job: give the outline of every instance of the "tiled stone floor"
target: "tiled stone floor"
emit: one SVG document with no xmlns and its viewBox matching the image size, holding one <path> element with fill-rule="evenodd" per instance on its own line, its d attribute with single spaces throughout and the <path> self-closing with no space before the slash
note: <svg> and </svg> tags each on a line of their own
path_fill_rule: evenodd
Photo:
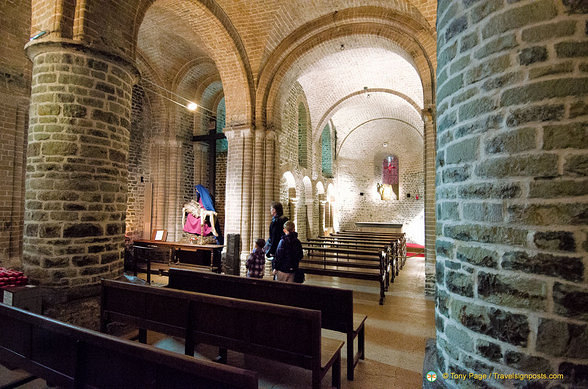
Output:
<svg viewBox="0 0 588 389">
<path fill-rule="evenodd" d="M 366 323 L 366 359 L 360 361 L 356 369 L 354 381 L 346 381 L 346 354 L 342 351 L 342 388 L 381 389 L 396 388 L 409 389 L 422 387 L 422 371 L 426 339 L 435 337 L 434 314 L 434 300 L 424 296 L 424 258 L 415 257 L 409 260 L 386 294 L 384 305 L 378 305 L 379 286 L 374 282 L 307 275 L 307 284 L 347 288 L 354 290 L 354 307 L 356 312 L 368 315 Z M 302 369 L 267 360 L 229 351 L 229 364 L 259 371 L 261 389 L 306 388 L 310 387 L 310 372 Z M 183 344 L 178 340 L 149 333 L 148 342 L 165 349 L 183 352 Z M 216 350 L 211 347 L 199 346 L 196 353 L 206 358 L 214 358 Z M 17 372 L 9 372 L 0 366 L 0 386 Z M 323 336 L 345 340 L 345 335 L 325 330 Z M 44 383 L 38 380 L 24 386 L 28 389 L 45 388 Z M 153 283 L 163 285 L 167 283 L 166 277 L 153 277 Z M 323 388 L 330 387 L 330 372 L 323 380 Z"/>
</svg>

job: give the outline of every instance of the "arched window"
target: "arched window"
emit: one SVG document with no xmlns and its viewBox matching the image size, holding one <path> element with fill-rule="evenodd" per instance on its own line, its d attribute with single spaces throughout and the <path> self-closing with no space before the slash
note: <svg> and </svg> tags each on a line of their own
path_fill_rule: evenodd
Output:
<svg viewBox="0 0 588 389">
<path fill-rule="evenodd" d="M 219 103 L 216 110 L 216 133 L 222 133 L 225 126 L 225 101 L 224 96 Z M 219 139 L 216 146 L 217 148 L 217 152 L 222 152 L 227 151 L 228 147 L 228 143 L 226 139 Z"/>
<path fill-rule="evenodd" d="M 398 158 L 392 155 L 388 155 L 383 159 L 382 164 L 382 185 L 377 189 L 380 193 L 382 200 L 390 200 L 399 198 L 399 165 Z"/>
<path fill-rule="evenodd" d="M 332 164 L 332 147 L 330 127 L 328 124 L 324 128 L 321 137 L 321 142 L 322 160 L 322 174 L 326 177 L 333 177 Z"/>
<path fill-rule="evenodd" d="M 301 102 L 298 107 L 298 162 L 301 167 L 307 167 L 307 126 L 308 128 L 307 112 L 305 107 L 303 103 Z"/>
</svg>

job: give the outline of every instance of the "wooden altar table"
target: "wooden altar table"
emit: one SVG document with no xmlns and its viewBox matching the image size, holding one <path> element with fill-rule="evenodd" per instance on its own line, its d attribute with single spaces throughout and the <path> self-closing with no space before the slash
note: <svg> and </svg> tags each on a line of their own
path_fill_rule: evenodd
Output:
<svg viewBox="0 0 588 389">
<path fill-rule="evenodd" d="M 167 264 L 164 264 L 164 273 L 171 266 L 184 266 L 196 268 L 205 268 L 217 273 L 221 273 L 221 250 L 226 246 L 211 244 L 196 244 L 177 242 L 158 241 L 143 239 L 138 239 L 133 242 L 135 250 L 167 249 L 169 253 Z M 187 252 L 209 252 L 209 263 L 192 263 L 184 261 L 185 255 L 181 254 Z M 147 261 L 147 282 L 150 283 L 150 279 L 152 263 L 151 264 L 152 255 L 146 255 L 144 259 Z M 135 275 L 137 271 L 137 257 L 135 254 Z"/>
</svg>

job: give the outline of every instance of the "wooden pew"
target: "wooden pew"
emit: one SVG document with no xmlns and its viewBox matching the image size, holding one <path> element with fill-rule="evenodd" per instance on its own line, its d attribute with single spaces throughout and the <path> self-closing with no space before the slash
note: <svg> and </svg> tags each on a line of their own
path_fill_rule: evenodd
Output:
<svg viewBox="0 0 588 389">
<path fill-rule="evenodd" d="M 380 297 L 379 304 L 382 305 L 385 297 L 385 292 L 389 285 L 389 268 L 387 260 L 387 256 L 380 251 L 376 253 L 372 252 L 367 252 L 359 253 L 358 250 L 334 247 L 321 247 L 305 246 L 304 241 L 301 246 L 306 250 L 306 254 L 298 266 L 307 273 L 314 274 L 377 281 L 380 286 Z"/>
<path fill-rule="evenodd" d="M 168 288 L 172 288 L 216 295 L 297 307 L 302 308 L 320 310 L 322 328 L 347 334 L 347 379 L 354 380 L 354 369 L 360 359 L 365 359 L 365 322 L 367 315 L 353 313 L 353 291 L 349 290 L 291 283 L 286 283 L 260 279 L 239 277 L 185 269 L 170 268 Z M 357 336 L 358 341 L 357 354 L 354 353 L 354 340 Z"/>
<path fill-rule="evenodd" d="M 340 240 L 353 240 L 360 239 L 371 242 L 390 242 L 390 244 L 397 244 L 397 251 L 401 269 L 405 265 L 406 259 L 406 240 L 405 233 L 382 233 L 359 231 L 340 231 L 342 232 L 331 233 L 329 237 L 334 237 Z"/>
<path fill-rule="evenodd" d="M 161 388 L 258 388 L 257 373 L 242 369 L 196 359 L 67 324 L 0 303 L 0 363 L 12 368 L 20 368 L 55 385 L 67 388 L 134 388 L 138 389 Z"/>
<path fill-rule="evenodd" d="M 394 282 L 394 278 L 398 275 L 398 257 L 396 245 L 391 245 L 388 243 L 371 243 L 360 240 L 343 241 L 339 241 L 335 238 L 329 237 L 320 237 L 318 238 L 310 238 L 303 244 L 307 246 L 318 247 L 327 247 L 340 248 L 375 251 L 384 251 L 387 258 L 386 259 L 388 275 L 388 279 L 387 284 Z"/>
<path fill-rule="evenodd" d="M 101 299 L 101 331 L 105 331 L 109 321 L 117 321 L 132 324 L 143 330 L 151 330 L 171 336 L 182 337 L 185 341 L 185 354 L 193 356 L 195 344 L 202 343 L 266 358 L 311 370 L 312 374 L 312 389 L 318 389 L 325 374 L 332 368 L 332 385 L 340 389 L 341 351 L 343 342 L 321 337 L 321 315 L 320 311 L 191 292 L 133 284 L 103 279 Z"/>
<path fill-rule="evenodd" d="M 335 246 L 344 247 L 350 247 L 365 248 L 365 247 L 385 249 L 389 253 L 388 258 L 389 265 L 394 271 L 390 272 L 390 277 L 392 281 L 394 277 L 399 275 L 400 265 L 401 261 L 400 244 L 396 239 L 391 241 L 387 239 L 380 241 L 368 241 L 361 238 L 341 236 L 343 237 L 327 236 L 329 237 L 323 237 L 313 238 L 312 241 L 316 241 L 329 243 Z"/>
</svg>

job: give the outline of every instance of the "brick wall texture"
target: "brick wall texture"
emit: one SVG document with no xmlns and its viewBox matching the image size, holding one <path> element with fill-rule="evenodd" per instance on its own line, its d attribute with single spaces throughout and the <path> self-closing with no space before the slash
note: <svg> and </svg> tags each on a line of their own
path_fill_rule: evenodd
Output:
<svg viewBox="0 0 588 389">
<path fill-rule="evenodd" d="M 28 41 L 31 15 L 31 5 L 26 2 L 8 1 L 0 9 L 0 21 L 3 37 L 0 43 L 0 132 L 2 141 L 0 143 L 0 262 L 1 266 L 17 268 L 21 266 L 22 256 L 22 243 L 24 208 L 24 176 L 26 153 L 26 141 L 28 122 L 28 110 L 31 79 L 31 65 L 23 50 L 24 44 Z"/>
<path fill-rule="evenodd" d="M 588 83 L 586 61 L 587 34 L 585 13 L 576 2 L 541 0 L 514 2 L 439 1 L 437 114 L 437 305 L 436 312 L 438 357 L 442 371 L 490 372 L 563 373 L 570 387 L 586 385 L 587 348 L 577 346 L 587 341 L 588 315 L 586 309 L 588 300 L 586 214 L 586 167 L 587 147 L 586 126 Z M 491 387 L 504 387 L 504 381 L 491 379 L 485 383 Z M 548 387 L 549 381 L 539 381 L 538 387 Z M 458 388 L 460 382 L 448 382 Z"/>
</svg>

